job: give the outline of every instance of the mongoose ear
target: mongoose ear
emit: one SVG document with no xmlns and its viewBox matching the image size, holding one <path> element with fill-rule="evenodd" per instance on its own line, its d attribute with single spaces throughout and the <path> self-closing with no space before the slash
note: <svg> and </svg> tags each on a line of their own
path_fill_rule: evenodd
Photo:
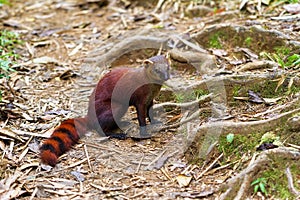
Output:
<svg viewBox="0 0 300 200">
<path fill-rule="evenodd" d="M 154 63 L 154 62 L 148 59 L 147 59 L 143 61 L 143 66 L 145 66 L 147 68 L 151 65 L 155 64 Z"/>
<path fill-rule="evenodd" d="M 168 52 L 167 51 L 166 58 L 167 60 L 171 59 L 170 53 Z"/>
<path fill-rule="evenodd" d="M 167 52 L 166 57 L 167 60 L 170 65 L 171 62 L 171 57 L 169 52 Z"/>
</svg>

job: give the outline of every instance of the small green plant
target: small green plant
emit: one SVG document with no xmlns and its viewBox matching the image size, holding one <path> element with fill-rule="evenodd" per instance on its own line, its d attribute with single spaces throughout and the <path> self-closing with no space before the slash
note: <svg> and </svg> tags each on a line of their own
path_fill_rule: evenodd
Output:
<svg viewBox="0 0 300 200">
<path fill-rule="evenodd" d="M 300 64 L 300 55 L 298 54 L 294 54 L 290 56 L 287 58 L 287 60 L 286 65 L 288 66 L 292 66 L 292 67 L 296 66 Z"/>
<path fill-rule="evenodd" d="M 183 94 L 181 93 L 177 93 L 175 94 L 176 102 L 181 103 L 183 103 L 185 98 Z"/>
<path fill-rule="evenodd" d="M 22 43 L 22 42 L 19 38 L 18 34 L 16 34 L 16 33 L 9 31 L 4 30 L 0 32 L 0 78 L 5 78 L 3 77 L 9 78 L 9 74 L 14 71 L 12 68 L 11 68 L 15 60 L 18 58 L 18 53 L 17 55 L 14 51 L 15 46 Z"/>
<path fill-rule="evenodd" d="M 22 40 L 19 39 L 19 35 L 16 33 L 11 31 L 3 30 L 0 33 L 0 47 L 1 45 L 2 49 L 0 49 L 0 54 L 4 49 L 11 50 L 15 47 L 16 44 L 22 44 Z"/>
<path fill-rule="evenodd" d="M 239 93 L 242 87 L 241 85 L 234 85 L 233 87 L 232 94 L 233 92 L 233 97 L 235 97 L 239 96 Z"/>
<path fill-rule="evenodd" d="M 299 0 L 280 0 L 286 3 L 294 4 L 295 3 L 299 3 Z"/>
<path fill-rule="evenodd" d="M 197 90 L 181 92 L 179 92 L 175 94 L 176 102 L 181 103 L 194 100 L 199 98 L 204 95 L 207 95 L 208 93 L 209 92 L 204 90 L 198 89 Z"/>
<path fill-rule="evenodd" d="M 193 91 L 193 95 L 198 99 L 202 96 L 210 94 L 208 93 L 210 92 L 200 89 L 195 90 Z"/>
<path fill-rule="evenodd" d="M 220 49 L 222 48 L 222 45 L 220 41 L 220 34 L 218 33 L 216 33 L 210 37 L 209 40 L 209 45 L 211 48 L 215 48 Z"/>
<path fill-rule="evenodd" d="M 234 139 L 234 134 L 230 133 L 231 134 L 227 134 L 226 139 L 228 143 L 232 143 Z"/>
<path fill-rule="evenodd" d="M 280 140 L 280 137 L 276 135 L 272 132 L 266 132 L 263 136 L 262 134 L 260 145 L 264 143 L 273 143 L 274 145 L 283 146 L 283 144 Z"/>
<path fill-rule="evenodd" d="M 287 162 L 290 167 L 291 173 L 297 177 L 298 175 L 299 177 L 299 171 L 300 163 L 296 161 L 292 161 L 283 157 L 279 157 L 274 155 L 274 157 L 272 157 L 272 162 L 268 163 L 269 167 L 259 175 L 257 176 L 260 177 L 264 177 L 267 181 L 267 185 L 268 191 L 272 191 L 272 196 L 277 197 L 274 199 L 296 199 L 295 197 L 290 191 L 288 187 L 288 181 L 286 177 L 285 170 L 287 166 Z M 295 181 L 295 187 L 299 188 L 299 184 Z"/>
<path fill-rule="evenodd" d="M 15 71 L 15 70 L 11 68 L 12 62 L 10 60 L 6 60 L 4 56 L 4 60 L 2 56 L 0 56 L 0 79 L 3 78 L 9 78 L 9 75 L 10 73 Z"/>
<path fill-rule="evenodd" d="M 250 47 L 252 43 L 252 38 L 251 37 L 247 37 L 245 40 L 245 43 L 247 47 Z"/>
<path fill-rule="evenodd" d="M 252 186 L 254 186 L 254 193 L 257 193 L 259 189 L 263 194 L 267 195 L 266 184 L 267 183 L 265 178 L 258 178 L 252 182 L 251 185 Z"/>
<path fill-rule="evenodd" d="M 3 31 L 0 31 L 0 79 L 5 78 L 9 78 L 9 76 L 11 72 L 15 71 L 12 67 L 14 63 L 19 56 L 19 55 L 15 53 L 14 48 L 15 50 L 16 45 L 21 44 L 22 42 L 19 38 L 18 34 L 15 33 L 10 31 L 5 30 L 1 30 Z M 1 100 L 1 90 L 0 92 L 0 102 Z M 2 4 L 5 1 L 0 0 Z"/>
<path fill-rule="evenodd" d="M 278 49 L 277 53 L 270 53 L 262 52 L 261 55 L 263 57 L 273 61 L 273 62 L 277 62 L 279 66 L 283 68 L 287 68 L 296 67 L 300 65 L 300 56 L 299 54 L 295 54 L 288 56 L 286 56 L 287 51 L 289 54 L 289 50 L 279 49 Z"/>
<path fill-rule="evenodd" d="M 7 0 L 0 0 L 0 7 L 1 5 L 2 4 L 9 4 L 9 1 Z"/>
<path fill-rule="evenodd" d="M 260 139 L 262 135 L 261 133 L 252 133 L 251 137 L 243 135 L 230 133 L 225 136 L 221 136 L 219 137 L 219 141 L 218 148 L 219 152 L 224 154 L 224 160 L 230 160 L 233 162 L 237 160 L 240 160 L 244 153 L 248 154 L 252 152 L 255 152 L 256 147 L 258 144 L 259 137 Z"/>
<path fill-rule="evenodd" d="M 290 54 L 290 49 L 289 49 L 285 47 L 275 47 L 274 50 L 276 51 L 276 55 L 277 54 L 281 57 L 286 56 Z"/>
</svg>

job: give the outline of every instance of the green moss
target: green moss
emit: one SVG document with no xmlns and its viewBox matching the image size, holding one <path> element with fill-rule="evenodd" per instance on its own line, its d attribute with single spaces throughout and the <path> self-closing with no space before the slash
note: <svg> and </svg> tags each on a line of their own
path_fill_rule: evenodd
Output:
<svg viewBox="0 0 300 200">
<path fill-rule="evenodd" d="M 248 47 L 252 47 L 251 46 L 253 39 L 251 37 L 247 37 L 244 42 L 246 43 L 244 44 Z"/>
<path fill-rule="evenodd" d="M 236 161 L 234 160 L 239 160 L 245 153 L 247 154 L 256 151 L 256 147 L 259 143 L 262 135 L 261 133 L 254 133 L 250 135 L 249 136 L 236 134 L 234 137 L 234 139 L 230 144 L 227 140 L 227 139 L 226 135 L 222 135 L 219 139 L 219 143 L 218 150 L 224 154 L 225 161 L 229 160 L 232 162 Z"/>
<path fill-rule="evenodd" d="M 216 33 L 209 38 L 209 47 L 214 48 L 221 49 L 223 47 L 220 40 L 221 36 L 222 35 L 218 32 Z"/>
<path fill-rule="evenodd" d="M 0 7 L 1 5 L 1 4 L 5 4 L 9 5 L 9 1 L 7 0 L 0 0 Z"/>
<path fill-rule="evenodd" d="M 196 90 L 180 92 L 178 92 L 175 94 L 175 98 L 176 102 L 181 103 L 192 101 L 199 98 L 200 97 L 204 95 L 210 94 L 209 93 L 209 92 L 205 90 L 200 89 L 196 89 Z"/>
<path fill-rule="evenodd" d="M 234 98 L 235 97 L 239 96 L 239 93 L 242 87 L 241 85 L 234 85 L 232 90 L 232 94 Z"/>
<path fill-rule="evenodd" d="M 277 87 L 278 83 L 278 81 L 268 80 L 263 83 L 255 84 L 252 88 L 253 91 L 257 93 L 260 93 L 262 97 L 267 98 L 273 98 L 282 96 L 283 93 L 287 91 L 287 88 L 284 84 L 279 87 L 278 87 L 277 91 L 275 91 Z"/>
<path fill-rule="evenodd" d="M 177 103 L 183 103 L 185 98 L 184 95 L 185 94 L 180 93 L 176 93 L 175 95 L 175 99 Z"/>
<path fill-rule="evenodd" d="M 299 93 L 300 91 L 300 86 L 298 86 L 292 85 L 290 89 L 290 93 L 294 93 L 292 94 Z"/>
<path fill-rule="evenodd" d="M 15 71 L 12 67 L 19 57 L 19 56 L 16 52 L 16 47 L 24 42 L 19 39 L 19 35 L 17 33 L 5 30 L 1 30 L 0 33 L 0 79 L 5 78 L 9 79 L 10 78 L 10 74 Z M 0 102 L 2 98 L 2 93 L 0 90 Z M 1 1 L 0 4 L 1 6 Z"/>
<path fill-rule="evenodd" d="M 298 176 L 300 175 L 299 171 L 300 165 L 300 164 L 296 162 L 291 164 L 285 158 L 275 157 L 277 158 L 272 158 L 273 160 L 274 161 L 268 164 L 270 165 L 267 170 L 262 172 L 261 176 L 267 179 L 267 188 L 270 193 L 276 197 L 282 199 L 296 199 L 294 195 L 290 193 L 288 186 L 287 178 L 285 172 L 287 165 L 287 163 L 289 163 L 291 171 L 291 172 L 294 176 L 294 179 Z M 299 185 L 296 180 L 295 182 L 294 180 L 295 187 L 299 190 Z"/>
<path fill-rule="evenodd" d="M 209 93 L 207 90 L 197 89 L 193 91 L 194 96 L 196 96 L 196 98 L 200 98 L 202 96 L 210 94 Z"/>
<path fill-rule="evenodd" d="M 274 49 L 275 53 L 279 55 L 280 57 L 289 55 L 290 53 L 290 49 L 285 47 L 279 46 L 281 47 L 274 47 Z"/>
<path fill-rule="evenodd" d="M 281 97 L 284 95 L 294 94 L 300 92 L 300 86 L 298 86 L 294 84 L 289 87 L 289 85 L 291 78 L 287 77 L 285 77 L 285 79 L 283 83 L 278 87 L 279 80 L 268 80 L 260 82 L 253 83 L 253 84 L 246 85 L 240 86 L 242 85 L 234 85 L 232 88 L 232 93 L 233 97 L 249 96 L 248 95 L 248 91 L 251 90 L 256 93 L 261 95 L 261 97 L 266 98 L 274 98 Z"/>
</svg>

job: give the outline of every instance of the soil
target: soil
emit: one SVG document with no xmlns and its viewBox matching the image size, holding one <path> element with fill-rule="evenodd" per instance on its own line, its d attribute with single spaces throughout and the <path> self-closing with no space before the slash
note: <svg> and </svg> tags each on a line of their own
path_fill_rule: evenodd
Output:
<svg viewBox="0 0 300 200">
<path fill-rule="evenodd" d="M 296 95 L 285 96 L 276 104 L 255 103 L 243 100 L 233 100 L 233 96 L 245 97 L 254 84 L 261 84 L 260 90 L 275 89 L 273 85 L 268 87 L 265 81 L 256 79 L 259 75 L 275 71 L 272 80 L 276 80 L 286 74 L 294 77 L 294 83 L 298 88 L 299 78 L 298 69 L 284 70 L 277 65 L 255 69 L 246 69 L 248 77 L 222 83 L 225 98 L 221 99 L 214 97 L 213 102 L 205 101 L 199 103 L 202 110 L 200 116 L 188 126 L 172 126 L 182 118 L 190 116 L 191 107 L 184 109 L 172 106 L 165 108 L 159 118 L 168 127 L 156 132 L 152 139 L 140 140 L 128 139 L 124 140 L 108 139 L 90 131 L 68 152 L 59 158 L 58 164 L 53 168 L 40 163 L 38 149 L 44 138 L 49 137 L 56 126 L 64 119 L 85 115 L 89 96 L 99 79 L 109 70 L 120 65 L 136 67 L 145 59 L 161 51 L 164 55 L 174 46 L 183 51 L 200 48 L 201 54 L 188 53 L 182 59 L 171 55 L 173 78 L 163 88 L 160 96 L 156 99 L 156 103 L 180 101 L 180 91 L 185 91 L 181 101 L 185 102 L 195 98 L 195 94 L 187 93 L 188 89 L 209 90 L 204 94 L 218 90 L 212 90 L 206 81 L 210 80 L 208 74 L 224 74 L 236 72 L 243 75 L 240 69 L 243 64 L 260 60 L 256 58 L 261 52 L 274 53 L 278 47 L 290 48 L 293 53 L 299 54 L 299 21 L 273 19 L 283 10 L 279 6 L 272 9 L 271 15 L 268 11 L 272 7 L 264 6 L 263 14 L 259 15 L 253 4 L 249 4 L 246 10 L 238 10 L 239 3 L 232 1 L 215 4 L 211 2 L 206 7 L 180 2 L 167 1 L 161 6 L 156 2 L 87 0 L 62 1 L 58 0 L 39 1 L 29 0 L 25 2 L 15 0 L 1 8 L 0 28 L 19 32 L 24 43 L 15 50 L 21 56 L 9 81 L 1 83 L 3 100 L 1 104 L 1 148 L 3 152 L 0 167 L 0 199 L 178 199 L 218 199 L 222 193 L 219 189 L 227 181 L 249 164 L 252 155 L 243 155 L 239 165 L 233 162 L 222 169 L 212 170 L 227 162 L 218 157 L 222 154 L 215 148 L 201 161 L 199 144 L 193 138 L 189 141 L 182 135 L 221 118 L 233 122 L 245 122 L 268 119 L 279 113 L 274 112 L 254 117 L 258 113 L 263 113 L 289 103 L 296 99 Z M 114 47 L 129 40 L 134 36 L 145 36 L 161 38 L 174 35 L 181 36 L 184 40 L 173 39 L 164 41 L 168 47 L 150 47 L 143 42 L 127 51 L 124 44 L 122 51 L 114 51 Z M 134 108 L 130 108 L 124 119 L 133 123 L 125 132 L 136 132 L 137 128 L 136 112 Z M 204 56 L 199 69 L 192 63 L 193 55 Z M 253 189 L 249 188 L 246 192 L 247 196 L 254 199 L 263 198 L 253 194 Z M 224 101 L 228 107 L 215 109 L 213 104 Z M 288 140 L 299 147 L 300 142 L 295 135 Z M 187 41 L 197 45 L 178 47 Z M 212 35 L 217 35 L 219 39 L 214 43 Z M 288 89 L 282 89 L 275 95 L 282 94 Z M 262 30 L 256 26 L 264 27 L 269 31 Z M 205 82 L 205 88 L 200 85 L 201 81 Z M 220 48 L 211 47 L 220 44 Z M 212 169 L 203 173 L 206 168 Z M 215 166 L 209 167 L 215 161 Z M 268 197 L 274 198 L 271 193 Z"/>
</svg>

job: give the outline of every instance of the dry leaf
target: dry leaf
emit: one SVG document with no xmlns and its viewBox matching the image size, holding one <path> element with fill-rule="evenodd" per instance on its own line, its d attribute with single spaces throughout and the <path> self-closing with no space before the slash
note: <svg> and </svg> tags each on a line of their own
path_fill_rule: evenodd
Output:
<svg viewBox="0 0 300 200">
<path fill-rule="evenodd" d="M 283 84 L 286 78 L 284 75 L 282 75 L 279 81 L 275 90 L 276 93 L 278 89 L 282 84 Z"/>
<path fill-rule="evenodd" d="M 54 58 L 48 57 L 49 56 L 45 56 L 41 57 L 33 59 L 33 63 L 37 64 L 41 64 L 54 63 L 59 63 L 59 61 Z"/>
<path fill-rule="evenodd" d="M 77 54 L 78 51 L 83 47 L 83 43 L 81 43 L 73 49 L 69 54 L 69 56 L 73 56 L 73 55 Z"/>
<path fill-rule="evenodd" d="M 287 12 L 295 14 L 300 13 L 300 4 L 299 3 L 297 4 L 288 4 L 283 6 L 283 7 Z"/>
<path fill-rule="evenodd" d="M 180 187 L 185 187 L 189 185 L 192 179 L 192 177 L 190 176 L 188 176 L 181 174 L 177 176 L 176 179 Z"/>
</svg>

